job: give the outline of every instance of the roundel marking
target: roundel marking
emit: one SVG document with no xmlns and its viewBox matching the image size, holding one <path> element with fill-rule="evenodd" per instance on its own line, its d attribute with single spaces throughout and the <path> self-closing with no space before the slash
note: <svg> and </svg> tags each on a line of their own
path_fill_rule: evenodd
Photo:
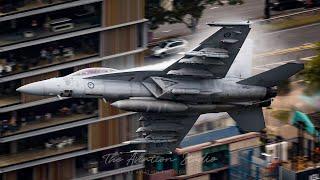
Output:
<svg viewBox="0 0 320 180">
<path fill-rule="evenodd" d="M 88 87 L 91 89 L 93 89 L 95 85 L 94 84 L 93 82 L 88 82 Z"/>
</svg>

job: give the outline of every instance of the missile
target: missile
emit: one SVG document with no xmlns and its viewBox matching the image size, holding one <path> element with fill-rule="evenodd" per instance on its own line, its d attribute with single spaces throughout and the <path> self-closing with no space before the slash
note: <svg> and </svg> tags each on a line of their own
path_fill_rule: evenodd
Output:
<svg viewBox="0 0 320 180">
<path fill-rule="evenodd" d="M 155 123 L 155 124 L 147 126 L 141 127 L 136 130 L 137 133 L 144 132 L 154 132 L 159 131 L 161 132 L 166 131 L 164 132 L 173 131 L 175 132 L 183 130 L 183 126 L 182 124 L 170 123 L 164 123 L 166 124 L 159 123 Z"/>
<path fill-rule="evenodd" d="M 168 139 L 167 140 L 165 136 L 164 138 L 160 139 L 156 139 L 156 140 L 141 138 L 137 138 L 133 140 L 123 142 L 123 144 L 142 144 L 157 143 L 170 143 L 175 142 L 178 140 L 176 139 L 172 139 L 171 137 Z"/>
<path fill-rule="evenodd" d="M 192 105 L 181 103 L 169 101 L 162 100 L 144 99 L 129 99 L 125 100 L 120 100 L 110 104 L 114 107 L 127 111 L 141 112 L 158 113 L 164 113 L 185 112 L 215 112 L 219 112 L 223 110 L 227 111 L 228 110 L 233 109 L 237 107 L 236 105 Z"/>
<path fill-rule="evenodd" d="M 129 99 L 125 100 L 120 100 L 115 102 L 111 104 L 112 106 L 123 110 L 130 111 L 141 112 L 160 113 L 162 113 L 183 112 L 187 110 L 188 106 L 182 103 L 173 102 L 169 101 L 164 101 L 145 99 Z"/>
</svg>

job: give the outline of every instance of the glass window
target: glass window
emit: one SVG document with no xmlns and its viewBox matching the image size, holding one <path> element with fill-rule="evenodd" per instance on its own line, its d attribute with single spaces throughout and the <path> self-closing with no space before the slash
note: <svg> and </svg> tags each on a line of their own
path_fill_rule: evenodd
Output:
<svg viewBox="0 0 320 180">
<path fill-rule="evenodd" d="M 137 67 L 137 65 L 139 65 L 135 59 L 136 59 L 135 55 L 129 55 L 127 56 L 123 56 L 106 60 L 102 61 L 102 67 L 111 68 L 121 70 Z"/>
<path fill-rule="evenodd" d="M 69 75 L 72 76 L 82 76 L 91 75 L 105 73 L 109 73 L 115 71 L 115 69 L 107 68 L 85 68 L 87 69 L 80 70 L 72 74 Z"/>
<path fill-rule="evenodd" d="M 31 166 L 30 168 L 26 168 L 18 171 L 17 174 L 17 180 L 33 180 L 33 169 Z"/>
<path fill-rule="evenodd" d="M 6 76 L 36 69 L 64 63 L 80 59 L 90 58 L 99 55 L 99 42 L 98 33 L 92 33 L 94 34 L 89 34 L 61 40 L 32 46 L 0 53 L 0 76 Z"/>
<path fill-rule="evenodd" d="M 166 47 L 168 43 L 167 42 L 163 42 L 159 44 L 160 49 L 161 48 L 165 48 Z"/>
<path fill-rule="evenodd" d="M 178 46 L 178 43 L 176 42 L 171 44 L 170 43 L 169 47 L 174 47 Z"/>
<path fill-rule="evenodd" d="M 143 47 L 144 45 L 144 33 L 145 35 L 144 30 L 145 25 L 143 24 L 139 24 L 138 27 L 137 35 L 138 39 L 138 44 L 137 42 L 138 47 Z"/>
<path fill-rule="evenodd" d="M 207 148 L 203 150 L 203 156 L 202 154 L 203 159 L 203 163 L 202 165 L 203 171 L 208 171 L 212 170 L 226 166 L 228 166 L 229 162 L 229 153 L 227 144 L 222 146 L 219 146 Z"/>
<path fill-rule="evenodd" d="M 183 42 L 177 42 L 177 46 L 183 45 Z"/>
<path fill-rule="evenodd" d="M 96 4 L 85 5 L 66 9 L 50 12 L 43 14 L 39 14 L 6 21 L 0 23 L 0 46 L 4 46 L 38 39 L 60 34 L 68 32 L 73 32 L 90 28 L 100 26 L 101 24 L 101 3 L 94 3 Z M 1 6 L 0 9 L 1 12 Z"/>
<path fill-rule="evenodd" d="M 64 100 L 43 105 L 36 106 L 11 112 L 3 113 L 0 114 L 0 136 L 3 137 L 10 136 L 21 133 L 34 130 L 56 125 L 73 122 L 89 118 L 97 117 L 98 101 L 94 98 L 87 98 L 83 99 L 79 98 L 80 99 L 68 99 Z M 3 150 L 0 144 L 0 155 Z"/>
</svg>

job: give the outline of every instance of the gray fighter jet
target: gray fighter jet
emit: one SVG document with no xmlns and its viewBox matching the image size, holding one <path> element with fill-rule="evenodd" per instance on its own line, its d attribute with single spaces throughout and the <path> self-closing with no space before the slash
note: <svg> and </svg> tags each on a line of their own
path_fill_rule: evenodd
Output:
<svg viewBox="0 0 320 180">
<path fill-rule="evenodd" d="M 222 28 L 205 40 L 196 48 L 179 59 L 163 70 L 116 70 L 108 68 L 94 68 L 84 69 L 64 77 L 55 78 L 33 83 L 20 87 L 17 91 L 34 95 L 85 98 L 90 97 L 102 98 L 112 103 L 111 105 L 123 110 L 141 113 L 141 126 L 137 131 L 142 137 L 130 142 L 132 143 L 143 144 L 147 153 L 165 153 L 172 152 L 179 144 L 186 135 L 200 115 L 205 113 L 226 112 L 236 121 L 239 128 L 243 131 L 261 131 L 265 126 L 262 108 L 270 105 L 272 98 L 276 96 L 276 86 L 304 68 L 303 64 L 295 63 L 289 63 L 251 77 L 250 73 L 251 69 L 250 56 L 241 57 L 239 52 L 245 42 L 250 31 L 250 23 L 211 23 L 210 26 L 218 26 Z M 244 49 L 244 54 L 248 53 Z"/>
</svg>

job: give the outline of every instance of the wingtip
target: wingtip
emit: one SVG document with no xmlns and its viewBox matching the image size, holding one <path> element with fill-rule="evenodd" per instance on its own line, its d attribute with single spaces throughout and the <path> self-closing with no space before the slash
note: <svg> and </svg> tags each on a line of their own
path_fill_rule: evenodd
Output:
<svg viewBox="0 0 320 180">
<path fill-rule="evenodd" d="M 286 64 L 283 65 L 291 64 L 291 65 L 296 67 L 302 70 L 302 68 L 303 70 L 305 66 L 304 63 L 298 61 L 294 62 L 290 62 Z"/>
</svg>

